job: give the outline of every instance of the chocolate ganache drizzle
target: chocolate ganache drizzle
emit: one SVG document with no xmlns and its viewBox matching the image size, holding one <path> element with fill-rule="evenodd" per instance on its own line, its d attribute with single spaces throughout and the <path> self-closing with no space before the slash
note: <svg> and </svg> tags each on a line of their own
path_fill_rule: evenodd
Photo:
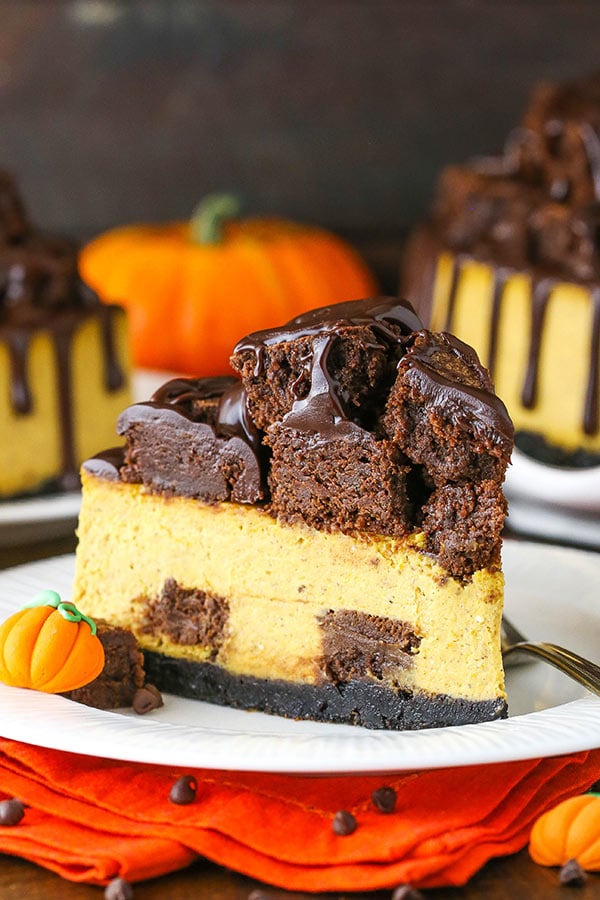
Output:
<svg viewBox="0 0 600 900">
<path fill-rule="evenodd" d="M 35 401 L 28 379 L 28 355 L 33 336 L 42 331 L 48 334 L 53 344 L 57 369 L 62 441 L 62 487 L 75 487 L 78 482 L 78 463 L 75 455 L 72 401 L 72 347 L 75 333 L 86 318 L 95 317 L 101 325 L 104 354 L 104 378 L 107 391 L 118 390 L 124 382 L 124 375 L 117 358 L 113 325 L 116 308 L 104 305 L 90 288 L 82 282 L 78 274 L 76 245 L 66 240 L 40 234 L 30 226 L 14 182 L 8 173 L 0 171 L 0 340 L 8 349 L 11 368 L 10 398 L 12 407 L 17 415 L 27 415 L 35 411 Z"/>
<path fill-rule="evenodd" d="M 373 339 L 366 346 L 371 350 L 397 348 L 397 359 L 402 353 L 402 341 L 423 326 L 421 321 L 407 301 L 395 298 L 371 298 L 363 300 L 347 302 L 312 310 L 293 319 L 282 327 L 253 333 L 240 341 L 234 349 L 234 356 L 251 350 L 255 357 L 254 373 L 256 377 L 261 377 L 266 348 L 304 338 L 312 338 L 311 346 L 303 359 L 303 371 L 292 385 L 293 403 L 282 419 L 283 425 L 317 435 L 320 442 L 360 433 L 365 430 L 354 420 L 348 407 L 348 398 L 339 380 L 334 377 L 328 362 L 335 341 L 349 328 L 364 326 L 370 330 Z M 302 388 L 308 379 L 310 386 L 306 394 Z"/>
<path fill-rule="evenodd" d="M 372 337 L 362 339 L 368 351 L 383 350 L 390 362 L 390 372 L 382 375 L 370 403 L 378 408 L 370 423 L 378 431 L 377 416 L 381 416 L 399 363 L 418 336 L 425 334 L 421 321 L 408 301 L 385 297 L 344 303 L 311 311 L 294 319 L 280 328 L 254 333 L 237 343 L 232 359 L 249 351 L 254 355 L 254 376 L 261 377 L 267 348 L 305 338 L 312 338 L 303 360 L 306 371 L 293 384 L 294 399 L 290 409 L 282 416 L 281 425 L 313 434 L 317 443 L 354 435 L 358 438 L 365 430 L 363 422 L 350 407 L 349 398 L 338 379 L 333 375 L 328 361 L 336 340 L 340 340 L 347 329 L 363 326 Z M 434 403 L 453 406 L 456 410 L 468 409 L 482 427 L 490 430 L 498 441 L 512 447 L 513 427 L 504 405 L 495 395 L 490 380 L 486 390 L 440 374 L 432 364 L 434 352 L 439 352 L 439 346 L 434 350 L 412 349 L 409 366 L 413 377 L 429 384 L 428 394 L 434 397 Z M 472 368 L 481 369 L 477 356 L 471 348 L 451 335 L 443 334 L 439 339 L 449 352 Z M 306 382 L 305 373 L 310 385 L 307 394 L 298 387 Z"/>
</svg>

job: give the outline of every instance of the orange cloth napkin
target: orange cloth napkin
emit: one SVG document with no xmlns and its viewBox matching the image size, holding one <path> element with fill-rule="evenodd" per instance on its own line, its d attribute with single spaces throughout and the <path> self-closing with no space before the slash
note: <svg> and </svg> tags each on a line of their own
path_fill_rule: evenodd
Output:
<svg viewBox="0 0 600 900">
<path fill-rule="evenodd" d="M 0 740 L 0 799 L 17 797 L 28 806 L 19 825 L 0 828 L 0 851 L 26 858 L 71 880 L 102 884 L 117 876 L 133 881 L 151 878 L 190 864 L 199 855 L 267 883 L 298 891 L 350 891 L 392 888 L 405 881 L 421 887 L 464 884 L 490 857 L 516 852 L 526 844 L 534 819 L 558 801 L 588 789 L 600 776 L 600 750 L 546 759 L 378 776 L 306 777 L 180 769 L 119 762 L 48 750 L 8 740 Z M 197 797 L 191 805 L 176 805 L 168 799 L 172 784 L 182 774 L 192 774 L 198 781 Z M 379 813 L 371 799 L 372 791 L 386 784 L 397 790 L 396 810 L 390 814 Z M 332 830 L 332 818 L 341 808 L 354 813 L 358 826 L 354 833 L 341 837 Z"/>
</svg>

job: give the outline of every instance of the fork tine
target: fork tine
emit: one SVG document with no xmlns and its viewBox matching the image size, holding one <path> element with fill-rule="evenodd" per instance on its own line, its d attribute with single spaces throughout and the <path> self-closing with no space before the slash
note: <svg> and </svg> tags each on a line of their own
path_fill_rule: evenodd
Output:
<svg viewBox="0 0 600 900">
<path fill-rule="evenodd" d="M 511 645 L 516 643 L 520 643 L 526 641 L 526 638 L 503 613 L 502 620 L 502 627 L 503 637 L 507 643 Z"/>
</svg>

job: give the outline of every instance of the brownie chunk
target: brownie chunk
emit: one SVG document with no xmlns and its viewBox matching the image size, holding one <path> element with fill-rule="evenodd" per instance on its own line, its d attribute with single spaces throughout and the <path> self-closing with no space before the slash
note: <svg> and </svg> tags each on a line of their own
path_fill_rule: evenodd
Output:
<svg viewBox="0 0 600 900">
<path fill-rule="evenodd" d="M 529 218 L 532 210 L 547 204 L 548 199 L 541 186 L 524 183 L 520 179 L 507 177 L 504 159 L 485 162 L 488 171 L 469 166 L 449 166 L 440 174 L 433 206 L 433 217 L 449 245 L 457 251 L 495 260 L 500 264 L 511 265 L 527 258 L 530 250 L 530 235 Z M 497 171 L 489 171 L 492 165 L 497 167 Z"/>
<path fill-rule="evenodd" d="M 174 643 L 184 646 L 196 645 L 209 646 L 211 650 L 211 660 L 215 657 L 226 635 L 229 616 L 229 605 L 225 598 L 194 589 L 188 589 L 180 585 L 173 579 L 167 579 L 159 595 L 153 598 L 148 598 L 142 617 L 140 628 L 142 633 L 165 636 Z"/>
<path fill-rule="evenodd" d="M 357 611 L 343 610 L 327 610 L 320 619 L 323 654 L 321 665 L 322 677 L 335 683 L 346 683 L 355 679 L 367 679 L 381 682 L 390 680 L 399 668 L 410 669 L 413 663 L 413 656 L 418 653 L 421 637 L 409 623 L 390 618 L 372 615 Z"/>
<path fill-rule="evenodd" d="M 495 481 L 484 481 L 480 483 L 447 484 L 435 490 L 423 510 L 424 516 L 422 526 L 427 538 L 427 549 L 434 554 L 445 569 L 457 578 L 468 578 L 478 569 L 494 565 L 499 561 L 500 535 L 506 514 L 506 502 L 500 486 Z"/>
<path fill-rule="evenodd" d="M 411 468 L 403 454 L 389 440 L 377 440 L 371 433 L 345 422 L 347 427 L 340 428 L 340 435 L 323 440 L 321 435 L 308 435 L 284 424 L 274 425 L 266 431 L 273 452 L 269 480 L 272 513 L 285 522 L 301 521 L 318 529 L 349 531 L 361 530 L 382 534 L 402 535 L 411 531 L 412 507 L 407 490 L 407 481 Z"/>
<path fill-rule="evenodd" d="M 238 343 L 231 358 L 231 365 L 241 376 L 247 395 L 250 415 L 261 430 L 282 419 L 299 403 L 303 403 L 313 390 L 320 375 L 324 381 L 323 390 L 328 390 L 340 407 L 340 414 L 367 425 L 373 414 L 371 408 L 393 380 L 396 363 L 402 352 L 401 338 L 422 324 L 407 302 L 390 298 L 378 298 L 373 300 L 354 301 L 312 311 L 277 329 L 252 334 Z"/>
<path fill-rule="evenodd" d="M 251 414 L 258 426 L 263 429 L 280 420 L 292 409 L 294 403 L 307 397 L 311 387 L 311 367 L 315 346 L 315 336 L 308 336 L 264 348 L 263 371 L 257 375 L 253 351 L 247 350 L 241 351 L 232 357 L 232 364 L 240 373 L 247 391 Z M 386 348 L 378 343 L 373 331 L 367 326 L 341 328 L 337 334 L 329 337 L 327 344 L 327 374 L 341 395 L 347 400 L 349 414 L 358 416 L 362 407 L 373 397 L 385 382 L 391 380 L 396 360 L 389 360 Z"/>
<path fill-rule="evenodd" d="M 95 708 L 108 709 L 132 706 L 135 692 L 144 684 L 145 677 L 142 654 L 138 648 L 134 635 L 128 629 L 111 625 L 107 621 L 96 619 L 97 634 L 103 646 L 105 654 L 105 665 L 99 676 L 87 685 L 69 692 L 64 695 L 70 699 Z"/>
<path fill-rule="evenodd" d="M 397 380 L 391 390 L 384 419 L 385 428 L 391 439 L 398 444 L 412 462 L 423 466 L 435 484 L 440 485 L 450 481 L 491 479 L 501 483 L 512 450 L 513 426 L 502 402 L 495 396 L 489 374 L 481 365 L 472 349 L 450 335 L 419 331 L 398 366 Z"/>
<path fill-rule="evenodd" d="M 250 422 L 246 425 L 241 384 L 235 379 L 176 379 L 162 386 L 149 403 L 139 403 L 128 408 L 119 418 L 116 430 L 126 438 L 125 462 L 120 474 L 124 481 L 144 484 L 156 493 L 187 496 L 210 502 L 218 502 L 229 499 L 239 502 L 256 502 L 264 498 L 260 435 Z"/>
</svg>

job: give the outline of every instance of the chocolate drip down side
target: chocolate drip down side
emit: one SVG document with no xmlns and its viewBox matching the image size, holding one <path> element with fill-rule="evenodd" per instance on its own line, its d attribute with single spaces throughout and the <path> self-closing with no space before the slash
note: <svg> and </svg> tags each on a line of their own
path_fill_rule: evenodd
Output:
<svg viewBox="0 0 600 900">
<path fill-rule="evenodd" d="M 9 352 L 11 365 L 10 388 L 10 397 L 12 408 L 17 414 L 25 415 L 31 412 L 33 406 L 31 391 L 27 375 L 27 362 L 31 333 L 27 330 L 12 330 L 0 328 L 0 339 L 6 343 Z"/>
<path fill-rule="evenodd" d="M 117 355 L 115 344 L 115 317 L 119 311 L 118 307 L 104 306 L 99 301 L 96 308 L 67 309 L 53 316 L 48 311 L 40 311 L 34 322 L 16 326 L 0 325 L 0 339 L 8 347 L 11 363 L 11 377 L 10 392 L 12 409 L 19 415 L 27 415 L 35 412 L 35 398 L 32 394 L 28 377 L 28 362 L 31 343 L 35 334 L 41 331 L 45 332 L 51 340 L 55 359 L 57 380 L 56 393 L 59 400 L 59 411 L 61 426 L 61 484 L 64 489 L 74 489 L 78 484 L 78 464 L 75 446 L 72 378 L 73 364 L 73 345 L 79 330 L 86 320 L 97 318 L 102 331 L 104 356 L 104 382 L 107 392 L 114 392 L 123 386 L 125 377 Z"/>
<path fill-rule="evenodd" d="M 584 420 L 584 432 L 589 435 L 595 435 L 600 427 L 600 398 L 599 393 L 600 371 L 600 285 L 592 290 L 591 295 L 593 306 L 593 320 L 590 353 L 590 363 L 585 403 Z"/>
<path fill-rule="evenodd" d="M 526 409 L 533 409 L 537 405 L 540 359 L 546 314 L 553 290 L 559 282 L 556 278 L 538 275 L 530 269 L 528 273 L 531 284 L 531 322 L 529 346 L 525 374 L 521 391 L 521 402 Z M 594 285 L 589 288 L 592 307 L 592 330 L 585 402 L 582 411 L 582 428 L 587 435 L 595 435 L 600 427 L 599 416 L 600 397 L 598 391 L 598 382 L 600 375 L 600 286 Z M 508 279 L 519 271 L 506 266 L 493 266 L 489 264 L 493 274 L 492 299 L 492 314 L 490 318 L 488 368 L 493 376 L 497 357 L 498 336 L 505 285 Z M 447 302 L 446 329 L 452 330 L 462 268 L 470 262 L 483 262 L 475 257 L 463 253 L 454 257 L 450 291 Z"/>
<path fill-rule="evenodd" d="M 535 282 L 533 288 L 531 296 L 531 328 L 527 368 L 521 398 L 524 407 L 530 409 L 536 405 L 538 391 L 539 369 L 540 354 L 545 320 L 549 299 L 555 284 L 553 279 L 546 278 Z"/>
<path fill-rule="evenodd" d="M 490 326 L 488 362 L 488 368 L 491 376 L 493 379 L 495 370 L 498 346 L 498 334 L 500 322 L 502 300 L 505 286 L 507 281 L 511 274 L 511 271 L 505 267 L 498 267 L 495 272 L 494 277 Z"/>
</svg>

